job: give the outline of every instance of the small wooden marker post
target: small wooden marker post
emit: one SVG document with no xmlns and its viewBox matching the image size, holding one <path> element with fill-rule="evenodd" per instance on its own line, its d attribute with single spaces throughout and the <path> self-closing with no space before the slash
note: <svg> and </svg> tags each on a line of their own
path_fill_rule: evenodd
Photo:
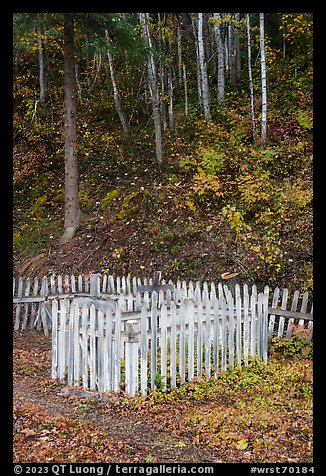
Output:
<svg viewBox="0 0 326 476">
<path fill-rule="evenodd" d="M 126 375 L 125 388 L 127 393 L 132 396 L 135 396 L 138 391 L 138 359 L 139 337 L 140 334 L 139 329 L 139 320 L 129 320 L 125 323 L 126 327 L 125 331 L 127 335 L 125 362 L 126 368 Z"/>
</svg>

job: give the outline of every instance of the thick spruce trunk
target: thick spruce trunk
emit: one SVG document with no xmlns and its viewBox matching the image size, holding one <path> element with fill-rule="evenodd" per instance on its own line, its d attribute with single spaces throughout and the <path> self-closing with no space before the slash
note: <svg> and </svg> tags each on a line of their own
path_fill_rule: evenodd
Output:
<svg viewBox="0 0 326 476">
<path fill-rule="evenodd" d="M 65 210 L 64 233 L 61 239 L 62 244 L 73 238 L 79 226 L 80 220 L 80 213 L 78 191 L 78 174 L 77 151 L 76 128 L 76 103 L 75 80 L 74 57 L 74 22 L 73 17 L 69 14 L 64 14 L 64 106 L 65 110 L 64 117 L 64 135 L 65 139 L 64 143 L 65 153 Z"/>
</svg>

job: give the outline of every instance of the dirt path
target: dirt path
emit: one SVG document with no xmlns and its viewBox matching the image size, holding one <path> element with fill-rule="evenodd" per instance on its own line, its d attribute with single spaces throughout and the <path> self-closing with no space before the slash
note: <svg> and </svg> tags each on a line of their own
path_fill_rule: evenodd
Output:
<svg viewBox="0 0 326 476">
<path fill-rule="evenodd" d="M 81 420 L 103 431 L 112 440 L 116 443 L 127 444 L 134 456 L 138 453 L 147 454 L 151 461 L 162 463 L 203 462 L 214 462 L 218 461 L 205 449 L 197 447 L 193 442 L 184 438 L 179 438 L 164 429 L 157 428 L 154 421 L 146 418 L 141 412 L 125 412 L 116 406 L 113 401 L 106 402 L 94 399 L 79 392 L 69 391 L 68 387 L 51 385 L 51 344 L 49 340 L 40 335 L 36 338 L 32 333 L 28 333 L 30 338 L 21 335 L 15 339 L 15 346 L 20 352 L 31 353 L 44 365 L 36 373 L 17 371 L 14 376 L 14 405 L 30 403 L 36 404 L 56 417 L 68 417 Z M 48 385 L 42 386 L 36 385 L 36 380 L 41 377 Z"/>
</svg>

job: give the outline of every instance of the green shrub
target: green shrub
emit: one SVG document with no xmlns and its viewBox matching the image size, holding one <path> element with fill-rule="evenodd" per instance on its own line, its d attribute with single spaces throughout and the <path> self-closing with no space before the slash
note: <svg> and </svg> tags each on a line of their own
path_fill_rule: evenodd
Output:
<svg viewBox="0 0 326 476">
<path fill-rule="evenodd" d="M 305 359 L 312 359 L 313 355 L 313 345 L 312 341 L 308 337 L 307 329 L 301 328 L 297 326 L 293 326 L 293 333 L 292 338 L 288 339 L 276 337 L 272 337 L 270 343 L 270 354 L 285 358 L 286 359 L 292 359 L 296 360 Z"/>
</svg>

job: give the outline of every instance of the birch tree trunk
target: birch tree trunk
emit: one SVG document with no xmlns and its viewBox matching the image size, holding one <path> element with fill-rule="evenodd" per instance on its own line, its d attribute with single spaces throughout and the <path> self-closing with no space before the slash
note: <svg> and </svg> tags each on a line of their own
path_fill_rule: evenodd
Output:
<svg viewBox="0 0 326 476">
<path fill-rule="evenodd" d="M 178 73 L 179 85 L 181 88 L 183 81 L 183 70 L 182 72 L 183 67 L 182 48 L 181 29 L 180 27 L 177 27 L 177 43 L 178 63 Z"/>
<path fill-rule="evenodd" d="M 78 174 L 77 151 L 76 124 L 76 103 L 75 80 L 74 55 L 74 22 L 73 17 L 69 14 L 64 14 L 64 105 L 65 109 L 64 120 L 64 133 L 65 141 L 64 145 L 65 155 L 65 209 L 64 232 L 60 243 L 64 243 L 73 238 L 79 226 L 80 220 L 80 212 L 78 192 Z"/>
<path fill-rule="evenodd" d="M 154 56 L 152 50 L 152 43 L 148 25 L 148 13 L 139 13 L 139 15 L 142 27 L 142 33 L 146 43 L 149 47 L 150 51 L 148 63 L 148 68 L 149 84 L 150 94 L 152 103 L 153 115 L 155 130 L 156 158 L 158 163 L 161 164 L 163 159 L 162 146 L 161 120 L 160 113 L 160 106 L 159 97 L 156 68 Z"/>
<path fill-rule="evenodd" d="M 160 110 L 161 122 L 164 132 L 168 126 L 168 106 L 167 97 L 168 81 L 166 68 L 165 61 L 165 55 L 164 51 L 166 46 L 162 38 L 161 28 L 160 27 L 158 38 L 158 49 L 160 53 L 159 56 L 159 74 L 161 90 L 160 99 Z M 164 13 L 162 19 L 161 14 L 162 13 L 158 13 L 158 22 L 162 24 L 164 20 Z"/>
<path fill-rule="evenodd" d="M 241 64 L 240 45 L 239 34 L 238 25 L 235 25 L 234 30 L 235 42 L 234 40 L 235 45 L 236 65 L 236 74 L 237 80 L 240 80 L 241 74 Z M 240 13 L 235 13 L 235 21 L 238 23 L 240 20 Z"/>
<path fill-rule="evenodd" d="M 196 21 L 194 17 L 191 17 L 192 24 L 194 37 L 195 39 L 196 62 L 197 74 L 197 80 L 198 100 L 201 108 L 203 104 L 202 99 L 202 84 L 201 73 L 199 55 L 198 41 L 197 28 Z"/>
<path fill-rule="evenodd" d="M 115 108 L 119 117 L 124 133 L 125 137 L 129 139 L 130 133 L 128 123 L 124 112 L 122 107 L 121 102 L 120 96 L 115 77 L 114 70 L 113 61 L 109 46 L 110 42 L 110 38 L 106 29 L 105 33 L 108 45 L 107 48 L 107 53 L 110 72 L 113 91 L 114 100 Z"/>
<path fill-rule="evenodd" d="M 161 85 L 160 105 L 160 109 L 161 123 L 164 131 L 168 128 L 167 124 L 168 124 L 167 118 L 168 114 L 167 91 L 167 75 L 163 59 L 161 58 L 160 57 L 159 68 L 159 74 Z"/>
<path fill-rule="evenodd" d="M 169 123 L 169 127 L 171 130 L 174 126 L 174 122 L 173 103 L 173 81 L 172 66 L 173 65 L 169 64 L 168 69 L 168 95 L 169 99 L 168 108 Z"/>
<path fill-rule="evenodd" d="M 260 13 L 260 41 L 261 63 L 261 72 L 262 94 L 262 107 L 261 130 L 261 141 L 263 145 L 267 138 L 267 95 L 266 72 L 265 50 L 264 33 L 264 13 Z"/>
<path fill-rule="evenodd" d="M 229 25 L 227 25 L 226 32 L 224 38 L 224 51 L 225 67 L 225 71 L 228 76 L 229 74 Z"/>
<path fill-rule="evenodd" d="M 202 90 L 202 96 L 204 116 L 206 120 L 211 120 L 211 115 L 209 99 L 209 89 L 207 73 L 207 66 L 205 58 L 204 46 L 203 35 L 203 13 L 198 13 L 198 48 L 200 67 Z"/>
<path fill-rule="evenodd" d="M 44 104 L 46 93 L 45 71 L 44 50 L 44 48 L 41 29 L 38 29 L 37 34 L 38 49 L 39 59 L 39 85 L 40 89 L 39 100 L 39 104 L 42 105 Z"/>
<path fill-rule="evenodd" d="M 213 13 L 214 18 L 218 21 L 214 26 L 214 30 L 217 49 L 218 61 L 218 70 L 217 74 L 218 82 L 217 80 L 218 98 L 218 104 L 223 104 L 224 100 L 225 92 L 225 72 L 224 61 L 225 63 L 224 54 L 224 47 L 221 36 L 221 24 L 220 26 L 221 14 L 219 13 Z"/>
<path fill-rule="evenodd" d="M 187 118 L 188 114 L 188 99 L 187 84 L 186 67 L 184 63 L 183 66 L 183 71 L 184 89 L 184 99 L 185 115 Z"/>
<path fill-rule="evenodd" d="M 254 114 L 254 96 L 253 81 L 252 77 L 251 58 L 251 45 L 250 24 L 250 17 L 249 13 L 246 14 L 247 33 L 247 37 L 248 59 L 248 73 L 249 77 L 250 99 L 250 107 L 251 113 L 252 127 L 252 131 L 253 141 L 255 141 L 256 135 L 255 115 Z"/>
<path fill-rule="evenodd" d="M 228 28 L 229 44 L 229 64 L 230 76 L 230 80 L 233 85 L 236 85 L 237 81 L 236 50 L 235 37 L 234 26 L 231 21 Z"/>
</svg>

